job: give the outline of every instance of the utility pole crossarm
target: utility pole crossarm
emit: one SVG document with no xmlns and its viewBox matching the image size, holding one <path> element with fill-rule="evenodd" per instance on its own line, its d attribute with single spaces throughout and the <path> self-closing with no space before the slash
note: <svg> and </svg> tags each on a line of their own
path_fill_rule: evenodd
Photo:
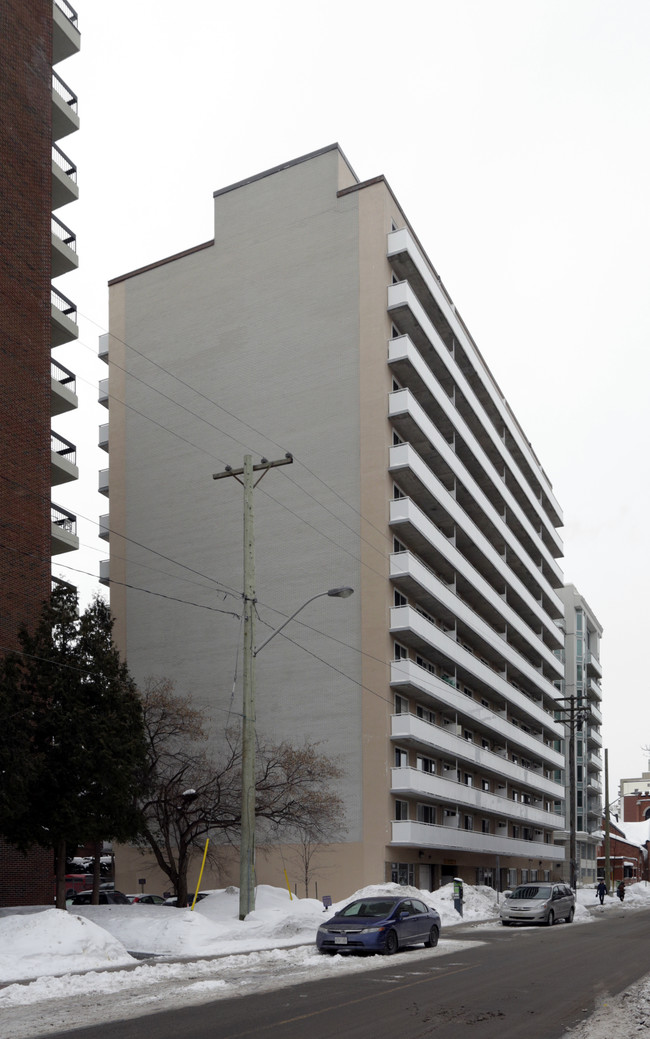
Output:
<svg viewBox="0 0 650 1039">
<path fill-rule="evenodd" d="M 272 468 L 293 463 L 293 456 L 288 452 L 283 459 L 271 461 L 264 459 L 259 463 L 252 466 L 252 472 L 262 470 L 267 471 Z M 234 469 L 230 466 L 226 466 L 225 470 L 221 472 L 213 474 L 213 479 L 217 480 L 229 477 L 238 477 L 244 475 L 244 468 Z"/>
</svg>

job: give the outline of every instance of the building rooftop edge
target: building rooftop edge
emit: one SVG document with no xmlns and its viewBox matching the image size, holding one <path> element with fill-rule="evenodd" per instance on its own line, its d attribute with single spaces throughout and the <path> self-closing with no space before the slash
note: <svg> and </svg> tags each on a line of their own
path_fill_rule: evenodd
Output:
<svg viewBox="0 0 650 1039">
<path fill-rule="evenodd" d="M 324 147 L 298 157 L 216 190 L 212 193 L 214 198 L 284 171 L 292 167 L 312 160 L 331 151 L 337 150 L 358 182 L 359 180 L 347 157 L 336 141 Z"/>
<path fill-rule="evenodd" d="M 143 273 L 179 259 L 210 247 L 214 246 L 215 242 L 214 237 L 213 239 L 189 248 L 120 275 L 108 281 L 109 287 L 128 279 L 139 275 Z"/>
</svg>

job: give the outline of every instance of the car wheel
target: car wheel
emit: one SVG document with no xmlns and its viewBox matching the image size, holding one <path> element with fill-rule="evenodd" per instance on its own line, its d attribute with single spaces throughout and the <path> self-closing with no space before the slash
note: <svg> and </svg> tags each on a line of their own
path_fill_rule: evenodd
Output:
<svg viewBox="0 0 650 1039">
<path fill-rule="evenodd" d="M 430 948 L 436 947 L 438 943 L 439 937 L 439 930 L 437 926 L 433 925 L 430 931 L 429 937 L 424 943 L 425 947 Z"/>
<path fill-rule="evenodd" d="M 399 944 L 397 934 L 394 930 L 390 930 L 387 935 L 384 950 L 387 955 L 392 955 L 398 951 Z"/>
<path fill-rule="evenodd" d="M 555 916 L 553 910 L 550 910 L 546 922 L 548 926 L 553 926 L 553 925 L 555 921 Z"/>
<path fill-rule="evenodd" d="M 569 913 L 566 918 L 566 922 L 568 923 L 572 923 L 574 918 L 575 910 L 576 909 L 572 906 Z"/>
<path fill-rule="evenodd" d="M 503 927 L 510 926 L 511 922 L 506 920 L 501 920 L 501 923 Z"/>
</svg>

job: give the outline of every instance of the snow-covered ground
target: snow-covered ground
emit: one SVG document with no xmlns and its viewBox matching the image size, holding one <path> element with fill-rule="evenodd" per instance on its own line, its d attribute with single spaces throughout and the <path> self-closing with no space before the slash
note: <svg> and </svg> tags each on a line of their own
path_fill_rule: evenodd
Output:
<svg viewBox="0 0 650 1039">
<path fill-rule="evenodd" d="M 263 886 L 257 889 L 255 912 L 242 922 L 238 918 L 238 891 L 232 888 L 213 892 L 192 911 L 142 905 L 124 906 L 76 907 L 65 913 L 51 909 L 0 916 L 0 1005 L 3 1021 L 3 1039 L 21 1039 L 103 1020 L 146 1013 L 177 1005 L 266 990 L 340 972 L 368 971 L 386 963 L 377 958 L 319 957 L 314 944 L 316 929 L 337 906 L 325 912 L 320 901 L 290 897 L 287 890 Z M 340 906 L 358 894 L 411 893 L 436 907 L 442 918 L 442 937 L 436 956 L 458 951 L 463 944 L 454 938 L 454 927 L 471 922 L 486 930 L 499 926 L 497 896 L 491 888 L 465 886 L 464 918 L 455 912 L 451 884 L 433 893 L 379 884 L 351 894 Z M 625 994 L 598 1007 L 597 1012 L 572 1035 L 577 1039 L 626 1039 L 650 1018 L 650 977 Z M 610 896 L 601 908 L 591 888 L 579 891 L 575 923 L 588 923 L 620 902 Z M 650 907 L 650 887 L 640 884 L 627 888 L 624 912 Z M 156 959 L 143 962 L 130 953 L 155 955 Z M 430 950 L 413 950 L 412 957 L 431 957 Z M 119 1004 L 112 996 L 119 991 Z"/>
</svg>

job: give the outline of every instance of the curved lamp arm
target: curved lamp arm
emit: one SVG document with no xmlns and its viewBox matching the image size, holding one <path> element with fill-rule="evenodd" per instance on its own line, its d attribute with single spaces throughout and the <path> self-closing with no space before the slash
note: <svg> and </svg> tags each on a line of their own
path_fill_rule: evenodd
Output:
<svg viewBox="0 0 650 1039">
<path fill-rule="evenodd" d="M 344 586 L 345 587 L 335 588 L 317 594 L 308 599 L 277 628 L 269 634 L 267 638 L 258 646 L 254 649 L 253 654 L 254 657 L 292 620 L 308 605 L 317 598 L 325 596 L 333 597 L 346 598 L 352 595 L 354 590 L 350 587 Z"/>
</svg>

